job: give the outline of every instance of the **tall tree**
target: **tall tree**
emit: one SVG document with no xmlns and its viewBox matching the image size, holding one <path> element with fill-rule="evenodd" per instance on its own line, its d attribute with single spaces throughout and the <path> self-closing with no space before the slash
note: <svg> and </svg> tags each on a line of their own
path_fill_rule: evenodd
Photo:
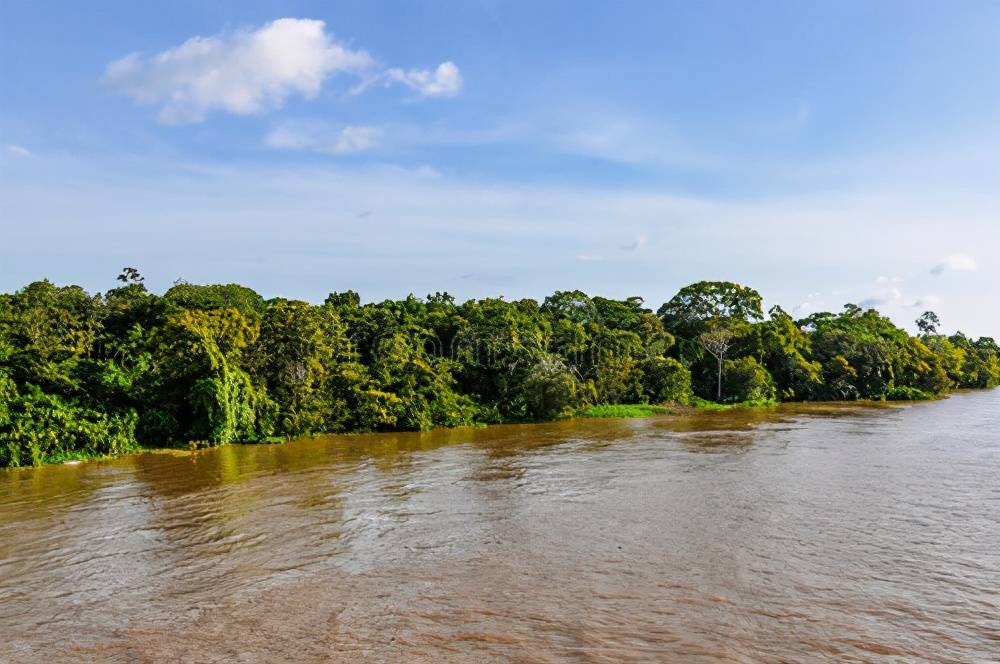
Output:
<svg viewBox="0 0 1000 664">
<path fill-rule="evenodd" d="M 736 334 L 733 329 L 720 326 L 701 333 L 697 339 L 705 350 L 717 360 L 717 387 L 716 400 L 721 402 L 724 366 L 726 358 Z"/>
<path fill-rule="evenodd" d="M 937 315 L 932 311 L 926 311 L 916 320 L 916 324 L 922 335 L 932 335 L 937 334 L 937 331 L 940 325 L 940 321 Z"/>
</svg>

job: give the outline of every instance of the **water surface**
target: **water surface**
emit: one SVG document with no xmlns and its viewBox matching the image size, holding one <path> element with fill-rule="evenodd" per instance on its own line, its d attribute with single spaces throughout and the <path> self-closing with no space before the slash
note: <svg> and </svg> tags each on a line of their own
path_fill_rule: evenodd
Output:
<svg viewBox="0 0 1000 664">
<path fill-rule="evenodd" d="M 804 661 L 995 662 L 1000 648 L 1000 391 L 965 394 L 908 407 L 809 406 L 636 420 L 591 420 L 406 434 L 326 437 L 277 446 L 232 446 L 190 454 L 142 454 L 111 462 L 0 471 L 0 661 L 383 662 L 800 662 Z"/>
</svg>

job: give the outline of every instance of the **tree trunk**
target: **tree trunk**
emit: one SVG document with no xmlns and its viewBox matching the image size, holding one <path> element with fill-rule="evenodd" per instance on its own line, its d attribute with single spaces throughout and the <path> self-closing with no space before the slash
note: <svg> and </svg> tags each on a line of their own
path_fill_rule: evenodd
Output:
<svg viewBox="0 0 1000 664">
<path fill-rule="evenodd" d="M 718 360 L 718 370 L 717 397 L 717 401 L 721 403 L 721 392 L 723 369 L 723 361 L 721 357 Z"/>
</svg>

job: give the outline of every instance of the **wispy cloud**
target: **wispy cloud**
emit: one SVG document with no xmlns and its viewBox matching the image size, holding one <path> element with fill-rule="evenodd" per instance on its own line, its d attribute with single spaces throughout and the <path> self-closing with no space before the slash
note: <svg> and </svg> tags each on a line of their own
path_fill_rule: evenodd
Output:
<svg viewBox="0 0 1000 664">
<path fill-rule="evenodd" d="M 298 119 L 276 123 L 264 139 L 265 144 L 274 148 L 332 153 L 341 153 L 345 151 L 332 149 L 339 142 L 353 135 L 364 140 L 363 149 L 388 151 L 423 150 L 430 147 L 447 147 L 476 148 L 512 142 L 518 140 L 517 128 L 499 127 L 488 130 L 455 129 L 443 124 L 422 125 L 411 123 L 389 123 L 376 126 L 349 126 L 321 120 Z M 341 136 L 348 129 L 347 136 Z"/>
<path fill-rule="evenodd" d="M 463 85 L 464 81 L 458 66 L 449 60 L 440 64 L 434 69 L 404 69 L 396 67 L 369 74 L 357 85 L 351 89 L 351 94 L 358 95 L 377 85 L 389 86 L 395 83 L 401 84 L 417 92 L 420 97 L 428 98 L 433 97 L 454 97 L 459 93 Z"/>
<path fill-rule="evenodd" d="M 274 128 L 265 139 L 265 143 L 270 147 L 279 149 L 302 150 L 340 155 L 357 153 L 375 149 L 379 144 L 384 133 L 380 128 L 368 126 L 354 126 L 350 125 L 335 129 L 324 125 L 308 125 L 290 123 Z"/>
<path fill-rule="evenodd" d="M 946 272 L 972 272 L 978 270 L 978 264 L 975 258 L 966 254 L 952 254 L 942 259 L 930 269 L 931 274 L 938 276 Z"/>
<path fill-rule="evenodd" d="M 605 117 L 570 128 L 562 127 L 554 131 L 551 139 L 559 149 L 571 154 L 633 164 L 655 161 L 661 158 L 666 140 L 661 129 L 636 120 L 611 120 Z"/>
<path fill-rule="evenodd" d="M 434 71 L 423 69 L 415 69 L 405 70 L 397 68 L 390 69 L 385 73 L 388 80 L 398 82 L 414 90 L 424 97 L 453 97 L 462 89 L 463 81 L 459 68 L 451 61 L 441 63 Z"/>
<path fill-rule="evenodd" d="M 14 144 L 9 144 L 4 148 L 7 153 L 17 157 L 28 157 L 32 156 L 32 152 L 26 148 L 22 146 Z"/>
</svg>

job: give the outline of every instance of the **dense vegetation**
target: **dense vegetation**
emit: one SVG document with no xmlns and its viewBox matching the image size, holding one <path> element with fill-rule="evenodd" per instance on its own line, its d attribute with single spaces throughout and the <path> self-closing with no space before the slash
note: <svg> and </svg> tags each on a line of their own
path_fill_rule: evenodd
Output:
<svg viewBox="0 0 1000 664">
<path fill-rule="evenodd" d="M 961 387 L 987 388 L 1000 384 L 1000 349 L 992 339 L 937 334 L 937 318 L 930 311 L 918 321 L 922 333 L 914 338 L 876 312 L 848 305 L 840 313 L 820 313 L 798 321 L 776 306 L 765 317 L 758 292 L 729 282 L 703 282 L 686 287 L 654 313 L 637 297 L 617 301 L 573 291 L 556 293 L 542 301 L 486 299 L 458 303 L 446 293 L 363 305 L 355 292 L 333 293 L 320 305 L 278 298 L 267 300 L 243 286 L 177 284 L 160 297 L 147 291 L 138 272 L 128 267 L 119 277 L 120 285 L 102 295 L 40 281 L 0 298 L 0 466 L 30 465 L 60 459 L 126 452 L 144 446 L 201 445 L 281 439 L 321 432 L 392 430 L 558 418 L 599 405 L 840 399 L 920 399 Z"/>
</svg>

